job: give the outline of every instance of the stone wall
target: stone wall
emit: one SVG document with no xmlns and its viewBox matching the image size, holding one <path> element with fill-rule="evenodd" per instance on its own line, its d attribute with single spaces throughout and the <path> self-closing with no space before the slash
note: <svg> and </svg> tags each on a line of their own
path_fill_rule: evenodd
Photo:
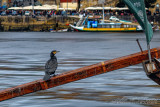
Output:
<svg viewBox="0 0 160 107">
<path fill-rule="evenodd" d="M 66 17 L 58 16 L 49 18 L 45 17 L 39 17 L 33 18 L 29 16 L 1 16 L 0 19 L 0 31 L 49 31 L 51 29 L 55 29 L 55 25 L 58 21 L 59 25 L 59 29 L 69 28 L 68 24 L 73 24 L 73 23 L 78 21 L 79 19 L 80 18 L 70 17 Z"/>
<path fill-rule="evenodd" d="M 84 8 L 94 6 L 103 6 L 97 2 L 99 1 L 97 0 L 82 0 L 81 3 L 81 9 Z M 105 4 L 103 4 L 107 7 L 115 7 L 116 3 L 118 3 L 119 0 L 105 0 Z"/>
</svg>

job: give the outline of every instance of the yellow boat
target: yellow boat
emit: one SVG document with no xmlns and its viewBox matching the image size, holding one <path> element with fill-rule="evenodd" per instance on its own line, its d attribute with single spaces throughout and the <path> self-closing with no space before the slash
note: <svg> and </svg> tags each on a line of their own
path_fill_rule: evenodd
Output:
<svg viewBox="0 0 160 107">
<path fill-rule="evenodd" d="M 74 29 L 76 31 L 92 32 L 136 32 L 143 31 L 143 30 L 139 24 L 135 24 L 130 22 L 129 23 L 120 21 L 120 22 L 107 21 L 103 20 L 103 21 L 98 19 L 101 19 L 99 18 L 91 18 L 88 16 L 86 17 L 81 17 L 77 24 L 73 25 L 70 24 L 70 27 Z"/>
</svg>

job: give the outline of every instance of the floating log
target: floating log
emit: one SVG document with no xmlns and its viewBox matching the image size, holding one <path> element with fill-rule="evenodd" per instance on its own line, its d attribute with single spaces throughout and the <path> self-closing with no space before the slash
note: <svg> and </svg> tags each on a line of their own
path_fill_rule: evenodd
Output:
<svg viewBox="0 0 160 107">
<path fill-rule="evenodd" d="M 81 68 L 63 73 L 51 78 L 51 79 L 47 81 L 41 80 L 43 79 L 38 80 L 28 83 L 24 84 L 11 88 L 10 88 L 3 90 L 0 91 L 0 101 L 1 101 L 24 95 L 26 94 L 35 92 L 40 90 L 44 90 L 57 86 L 71 82 L 86 78 L 104 73 L 122 68 L 141 63 L 143 61 L 148 59 L 148 51 L 144 51 L 142 52 L 141 52 L 118 58 L 106 61 L 92 65 Z M 160 58 L 160 46 L 159 48 L 155 48 L 151 49 L 151 54 L 152 58 Z"/>
</svg>

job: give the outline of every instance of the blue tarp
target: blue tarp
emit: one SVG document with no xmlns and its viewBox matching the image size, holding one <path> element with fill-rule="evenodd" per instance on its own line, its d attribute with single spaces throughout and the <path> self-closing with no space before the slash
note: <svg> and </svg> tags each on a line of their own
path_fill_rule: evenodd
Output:
<svg viewBox="0 0 160 107">
<path fill-rule="evenodd" d="M 87 26 L 87 28 L 97 28 L 98 24 L 98 22 L 96 21 L 88 21 Z"/>
<path fill-rule="evenodd" d="M 7 8 L 7 6 L 3 5 L 2 7 L 3 9 Z"/>
</svg>

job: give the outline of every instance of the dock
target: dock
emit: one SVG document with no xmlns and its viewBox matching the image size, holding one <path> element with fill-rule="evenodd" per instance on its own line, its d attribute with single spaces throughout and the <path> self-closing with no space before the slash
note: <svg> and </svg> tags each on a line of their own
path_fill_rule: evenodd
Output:
<svg viewBox="0 0 160 107">
<path fill-rule="evenodd" d="M 140 52 L 125 56 L 114 59 L 109 60 L 95 64 L 70 71 L 57 75 L 51 78 L 51 79 L 47 81 L 41 80 L 43 79 L 38 80 L 28 83 L 24 84 L 14 87 L 3 90 L 0 91 L 0 101 L 2 101 L 16 97 L 35 92 L 42 90 L 45 90 L 54 87 L 62 85 L 68 83 L 83 79 L 97 75 L 105 73 L 126 67 L 134 65 L 141 63 L 145 60 L 148 60 L 148 51 L 146 50 L 147 51 Z M 156 48 L 151 49 L 151 54 L 152 58 L 160 58 L 160 47 Z"/>
</svg>

